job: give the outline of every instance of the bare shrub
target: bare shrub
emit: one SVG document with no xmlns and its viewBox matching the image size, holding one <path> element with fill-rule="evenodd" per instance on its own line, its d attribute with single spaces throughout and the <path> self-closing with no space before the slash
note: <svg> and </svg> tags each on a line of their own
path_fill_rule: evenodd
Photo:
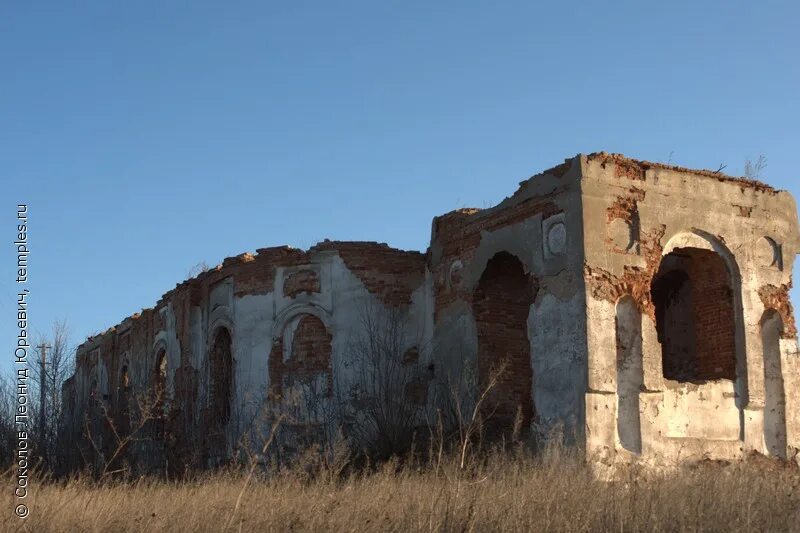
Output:
<svg viewBox="0 0 800 533">
<path fill-rule="evenodd" d="M 344 411 L 346 403 L 354 407 L 355 412 L 347 424 L 347 432 L 357 450 L 365 451 L 370 458 L 381 460 L 406 453 L 411 447 L 415 437 L 415 431 L 423 426 L 423 410 L 427 399 L 428 377 L 420 362 L 419 353 L 419 341 L 415 338 L 401 309 L 365 304 L 360 317 L 359 328 L 352 334 L 344 364 L 349 370 L 351 377 L 346 397 L 338 399 Z"/>
<path fill-rule="evenodd" d="M 191 279 L 196 277 L 199 275 L 209 271 L 210 269 L 209 265 L 205 261 L 201 261 L 191 267 L 187 272 L 187 279 Z"/>
<path fill-rule="evenodd" d="M 134 474 L 127 453 L 138 443 L 151 441 L 155 438 L 163 438 L 163 410 L 165 389 L 156 389 L 155 394 L 136 398 L 135 407 L 132 411 L 131 425 L 121 429 L 118 418 L 113 417 L 104 403 L 96 399 L 90 409 L 91 415 L 84 422 L 84 434 L 94 456 L 85 462 L 91 466 L 90 470 L 96 479 L 103 479 L 110 476 L 129 478 Z"/>
<path fill-rule="evenodd" d="M 75 348 L 70 342 L 69 327 L 65 321 L 55 321 L 48 333 L 38 335 L 34 342 L 34 349 L 28 361 L 29 371 L 29 400 L 28 405 L 29 419 L 32 424 L 30 434 L 33 453 L 44 469 L 56 471 L 62 468 L 63 456 L 59 439 L 59 428 L 62 423 L 66 408 L 62 394 L 62 386 L 74 371 L 75 357 Z M 41 365 L 42 351 L 44 345 L 45 364 L 43 370 Z"/>
<path fill-rule="evenodd" d="M 15 384 L 8 376 L 0 375 L 0 468 L 4 469 L 9 467 L 14 459 L 18 441 L 17 436 L 17 429 L 14 424 L 17 404 L 15 393 Z"/>
<path fill-rule="evenodd" d="M 749 159 L 745 160 L 744 171 L 744 175 L 746 178 L 755 180 L 760 179 L 763 171 L 767 165 L 767 159 L 762 153 L 755 162 L 754 162 Z"/>
</svg>

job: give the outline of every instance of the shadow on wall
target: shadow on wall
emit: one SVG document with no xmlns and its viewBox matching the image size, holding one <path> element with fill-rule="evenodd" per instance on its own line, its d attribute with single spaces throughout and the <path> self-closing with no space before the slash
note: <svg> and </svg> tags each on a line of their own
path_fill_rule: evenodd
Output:
<svg viewBox="0 0 800 533">
<path fill-rule="evenodd" d="M 642 330 L 642 322 L 641 315 L 634 299 L 630 296 L 626 296 L 617 303 L 616 318 L 617 366 L 618 407 L 617 426 L 618 437 L 623 448 L 635 454 L 640 454 L 642 449 L 639 406 L 639 394 L 643 385 Z"/>
<path fill-rule="evenodd" d="M 785 418 L 785 395 L 781 364 L 781 357 L 780 340 L 783 334 L 783 322 L 779 313 L 774 310 L 767 310 L 760 323 L 763 350 L 765 389 L 764 424 L 764 434 L 766 447 L 771 455 L 786 458 L 787 440 Z"/>
</svg>

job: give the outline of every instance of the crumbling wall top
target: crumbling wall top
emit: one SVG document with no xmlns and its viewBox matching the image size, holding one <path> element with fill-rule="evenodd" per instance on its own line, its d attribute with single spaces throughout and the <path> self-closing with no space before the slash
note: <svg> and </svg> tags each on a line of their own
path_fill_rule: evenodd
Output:
<svg viewBox="0 0 800 533">
<path fill-rule="evenodd" d="M 334 252 L 342 259 L 350 270 L 360 278 L 370 292 L 392 305 L 406 305 L 411 293 L 424 279 L 426 255 L 418 251 L 409 251 L 393 248 L 385 243 L 362 241 L 333 241 L 326 239 L 305 250 L 285 245 L 257 249 L 255 253 L 247 252 L 226 258 L 219 264 L 181 282 L 161 296 L 154 307 L 144 309 L 125 318 L 118 324 L 87 338 L 85 342 L 78 346 L 78 352 L 84 352 L 102 344 L 109 338 L 127 329 L 143 318 L 148 319 L 158 315 L 157 311 L 180 294 L 211 285 L 228 276 L 237 275 L 241 278 L 244 292 L 264 292 L 272 289 L 276 267 L 298 266 L 312 262 L 319 253 Z"/>
<path fill-rule="evenodd" d="M 615 163 L 617 176 L 640 180 L 644 180 L 645 172 L 649 169 L 661 169 L 697 175 L 735 184 L 756 190 L 760 192 L 775 193 L 780 191 L 760 181 L 743 177 L 736 177 L 724 174 L 719 171 L 713 171 L 705 169 L 693 169 L 667 164 L 634 159 L 621 154 L 601 151 L 586 155 L 588 161 L 597 161 L 602 165 L 609 163 Z"/>
</svg>

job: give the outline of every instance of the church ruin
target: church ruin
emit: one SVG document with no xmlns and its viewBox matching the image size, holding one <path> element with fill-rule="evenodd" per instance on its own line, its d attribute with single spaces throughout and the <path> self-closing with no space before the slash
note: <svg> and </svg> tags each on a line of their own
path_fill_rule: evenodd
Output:
<svg viewBox="0 0 800 533">
<path fill-rule="evenodd" d="M 460 209 L 434 218 L 427 252 L 401 251 L 378 243 L 325 241 L 307 250 L 276 246 L 233 257 L 168 291 L 154 306 L 89 339 L 78 348 L 76 372 L 63 389 L 67 413 L 63 434 L 71 446 L 73 464 L 127 460 L 134 464 L 213 465 L 229 460 L 242 443 L 253 446 L 277 418 L 283 422 L 282 445 L 288 450 L 335 437 L 367 438 L 364 419 L 384 394 L 395 410 L 383 415 L 420 428 L 431 423 L 444 395 L 452 401 L 473 401 L 490 383 L 488 427 L 493 431 L 541 431 L 560 424 L 591 461 L 606 465 L 637 463 L 659 467 L 703 459 L 735 460 L 751 452 L 794 459 L 800 450 L 800 361 L 795 320 L 789 298 L 793 262 L 800 249 L 796 203 L 790 194 L 756 181 L 630 159 L 616 154 L 578 155 L 521 183 L 515 194 L 488 209 Z M 133 432 L 140 436 L 119 449 L 120 438 Z"/>
</svg>

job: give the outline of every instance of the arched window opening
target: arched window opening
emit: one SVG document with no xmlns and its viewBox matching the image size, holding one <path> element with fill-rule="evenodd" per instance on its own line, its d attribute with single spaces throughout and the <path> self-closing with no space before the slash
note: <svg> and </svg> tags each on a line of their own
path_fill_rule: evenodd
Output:
<svg viewBox="0 0 800 533">
<path fill-rule="evenodd" d="M 307 366 L 310 371 L 327 369 L 330 363 L 331 347 L 331 336 L 320 319 L 312 315 L 304 315 L 299 320 L 293 334 L 291 359 L 298 364 Z"/>
<path fill-rule="evenodd" d="M 128 366 L 123 364 L 120 374 L 120 385 L 121 389 L 127 392 L 129 389 L 129 381 Z"/>
<path fill-rule="evenodd" d="M 98 383 L 96 379 L 92 379 L 89 390 L 89 397 L 90 405 L 94 407 L 99 399 L 97 397 L 98 393 Z"/>
<path fill-rule="evenodd" d="M 210 356 L 210 363 L 209 396 L 210 402 L 209 411 L 211 415 L 213 424 L 224 425 L 228 423 L 231 413 L 231 394 L 233 377 L 232 346 L 231 336 L 227 328 L 221 327 L 216 332 L 212 345 Z"/>
<path fill-rule="evenodd" d="M 129 368 L 127 362 L 120 367 L 119 379 L 117 389 L 117 407 L 115 413 L 115 421 L 120 435 L 127 435 L 130 430 L 130 387 Z"/>
<path fill-rule="evenodd" d="M 163 416 L 166 403 L 167 387 L 167 358 L 165 350 L 161 348 L 156 358 L 156 363 L 154 381 L 154 388 L 156 411 L 156 416 Z"/>
<path fill-rule="evenodd" d="M 130 382 L 129 378 L 128 365 L 126 364 L 121 367 L 118 388 L 118 395 L 119 407 L 121 412 L 127 414 L 129 406 L 129 400 Z"/>
<path fill-rule="evenodd" d="M 667 379 L 682 382 L 697 382 L 721 379 L 735 380 L 736 376 L 736 327 L 731 276 L 722 258 L 713 251 L 695 248 L 678 248 L 663 258 L 659 270 L 652 283 L 651 294 L 655 308 L 658 337 L 662 350 L 663 375 Z"/>
<path fill-rule="evenodd" d="M 295 316 L 285 324 L 270 354 L 269 369 L 270 399 L 280 403 L 279 409 L 286 415 L 285 428 L 290 429 L 295 436 L 304 435 L 301 440 L 321 431 L 328 399 L 332 397 L 333 391 L 332 360 L 332 336 L 325 324 L 319 317 L 305 312 Z M 378 379 L 370 372 L 374 369 L 363 367 L 364 375 L 370 375 L 370 383 L 377 385 Z M 357 380 L 361 376 L 353 376 Z"/>
<path fill-rule="evenodd" d="M 786 458 L 787 445 L 785 407 L 785 392 L 782 371 L 780 341 L 783 334 L 783 322 L 779 313 L 774 310 L 767 310 L 760 323 L 762 344 L 763 348 L 765 401 L 764 412 L 764 434 L 767 451 L 774 456 Z"/>
<path fill-rule="evenodd" d="M 496 379 L 496 384 L 487 397 L 486 414 L 486 425 L 489 433 L 506 433 L 518 425 L 523 429 L 528 428 L 534 415 L 530 343 L 528 335 L 528 315 L 535 296 L 533 280 L 526 272 L 520 260 L 507 252 L 500 252 L 490 259 L 474 293 L 473 308 L 478 334 L 478 380 L 481 394 L 492 381 Z"/>
<path fill-rule="evenodd" d="M 629 295 L 618 301 L 616 312 L 617 383 L 618 404 L 617 421 L 618 436 L 622 447 L 633 453 L 640 454 L 642 449 L 639 404 L 639 396 L 643 383 L 642 337 L 641 324 L 641 315 L 635 301 Z"/>
<path fill-rule="evenodd" d="M 332 348 L 332 337 L 322 320 L 312 314 L 301 314 L 288 323 L 284 330 L 282 340 L 281 361 L 274 361 L 270 362 L 271 382 L 275 393 L 282 394 L 287 389 L 298 383 L 303 383 L 307 386 L 313 383 L 315 388 L 315 394 L 327 396 L 332 393 L 331 358 Z"/>
<path fill-rule="evenodd" d="M 167 358 L 165 349 L 161 349 L 156 356 L 156 363 L 154 371 L 154 385 L 153 390 L 154 398 L 152 415 L 154 422 L 155 433 L 157 438 L 163 438 L 165 430 L 167 383 Z"/>
</svg>

